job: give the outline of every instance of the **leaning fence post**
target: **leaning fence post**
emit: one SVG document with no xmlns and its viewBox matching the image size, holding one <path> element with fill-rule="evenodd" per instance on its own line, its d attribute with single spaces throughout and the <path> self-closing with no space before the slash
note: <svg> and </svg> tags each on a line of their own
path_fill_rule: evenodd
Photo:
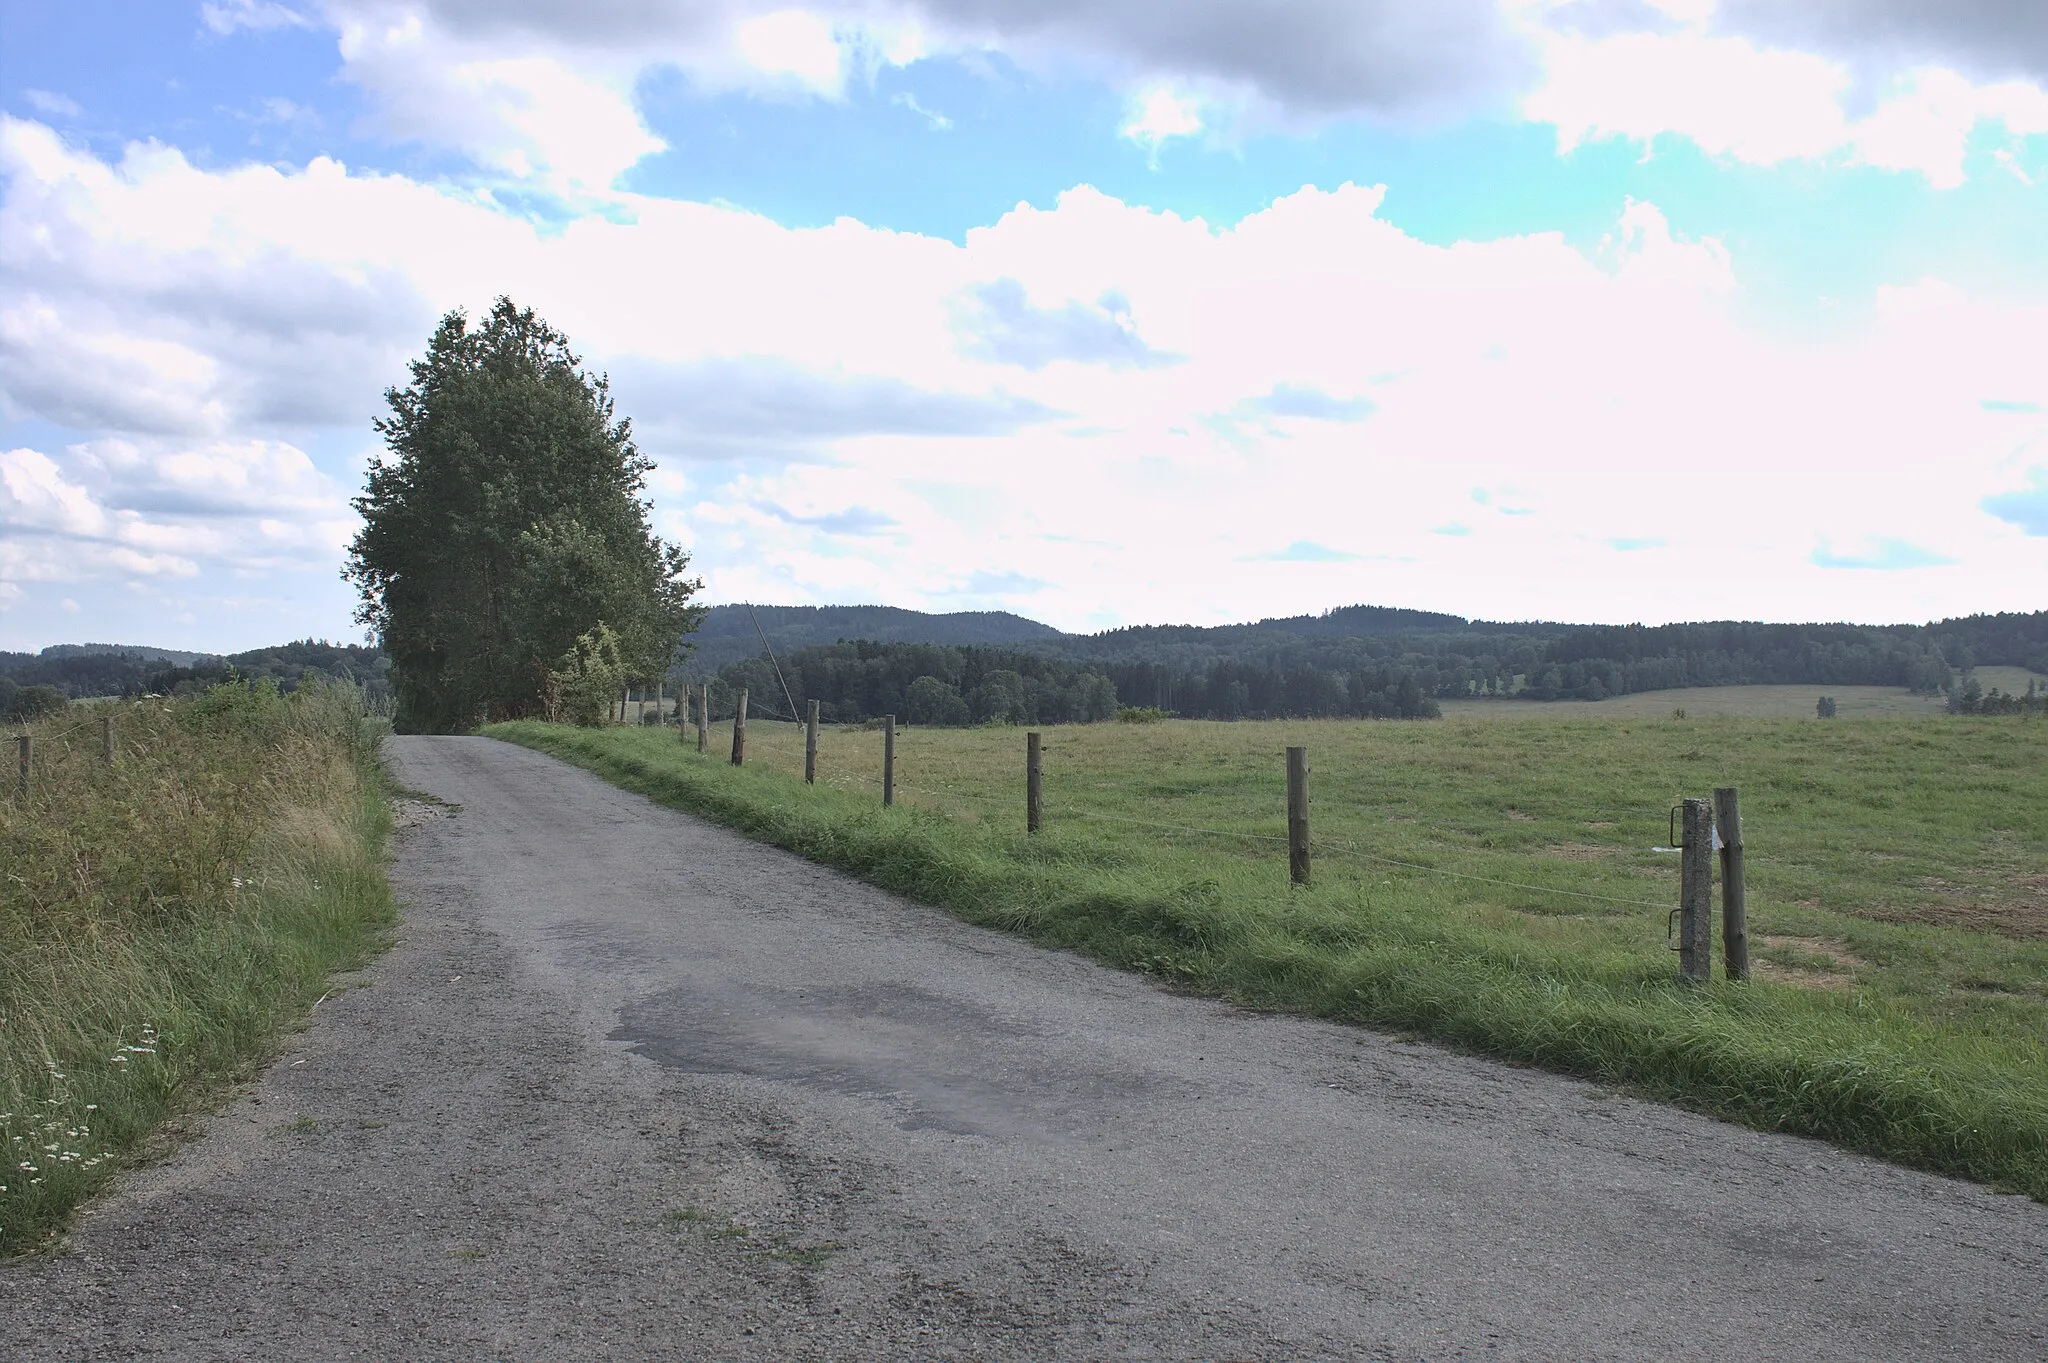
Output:
<svg viewBox="0 0 2048 1363">
<path fill-rule="evenodd" d="M 1680 970 L 1682 981 L 1705 984 L 1711 977 L 1711 925 L 1713 854 L 1713 810 L 1708 800 L 1688 798 L 1683 801 L 1680 918 Z"/>
<path fill-rule="evenodd" d="M 115 754 L 115 743 L 113 729 L 113 716 L 104 714 L 100 720 L 102 757 L 104 762 L 112 764 Z"/>
<path fill-rule="evenodd" d="M 1290 878 L 1295 885 L 1308 885 L 1310 878 L 1310 855 L 1308 769 L 1305 747 L 1288 747 L 1286 753 L 1288 849 Z"/>
<path fill-rule="evenodd" d="M 884 733 L 883 790 L 883 803 L 885 807 L 894 805 L 895 716 L 890 714 L 883 717 Z"/>
<path fill-rule="evenodd" d="M 731 764 L 735 766 L 743 765 L 745 750 L 748 691 L 741 687 L 737 695 L 732 741 Z"/>
<path fill-rule="evenodd" d="M 700 753 L 706 752 L 708 747 L 709 707 L 708 681 L 700 686 L 697 725 L 697 748 Z"/>
<path fill-rule="evenodd" d="M 1747 945 L 1743 842 L 1737 788 L 1716 788 L 1715 795 L 1715 822 L 1721 846 L 1724 975 L 1729 980 L 1747 980 L 1750 976 Z"/>
<path fill-rule="evenodd" d="M 29 795 L 33 740 L 31 735 L 24 733 L 18 737 L 19 758 L 18 795 L 25 801 Z"/>
<path fill-rule="evenodd" d="M 807 710 L 805 740 L 805 783 L 815 784 L 819 739 L 820 701 L 813 699 L 808 702 Z"/>
</svg>

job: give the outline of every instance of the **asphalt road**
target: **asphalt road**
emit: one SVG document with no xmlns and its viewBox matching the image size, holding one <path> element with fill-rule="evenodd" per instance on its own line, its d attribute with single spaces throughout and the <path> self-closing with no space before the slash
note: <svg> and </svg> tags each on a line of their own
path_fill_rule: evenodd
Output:
<svg viewBox="0 0 2048 1363">
<path fill-rule="evenodd" d="M 84 1218 L 64 1256 L 0 1268 L 0 1355 L 43 1358 L 1665 1358 L 2048 1359 L 2048 1210 L 2026 1201 L 1368 1031 L 1237 1010 L 965 925 L 615 789 L 546 757 L 485 739 L 403 739 L 390 745 L 402 779 L 462 808 L 403 834 L 395 874 L 408 909 L 401 945 L 328 1001 L 285 1058 L 168 1162 L 136 1173 Z"/>
</svg>

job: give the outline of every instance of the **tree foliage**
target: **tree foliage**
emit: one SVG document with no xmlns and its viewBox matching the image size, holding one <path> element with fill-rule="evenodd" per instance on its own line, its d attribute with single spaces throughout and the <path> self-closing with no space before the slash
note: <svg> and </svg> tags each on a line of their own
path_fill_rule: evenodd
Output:
<svg viewBox="0 0 2048 1363">
<path fill-rule="evenodd" d="M 344 573 L 363 593 L 357 617 L 377 630 L 392 662 L 397 727 L 408 731 L 455 732 L 484 720 L 540 713 L 551 667 L 602 621 L 613 635 L 621 665 L 630 679 L 659 675 L 702 612 L 690 602 L 702 583 L 687 577 L 688 554 L 652 534 L 642 493 L 650 463 L 633 446 L 629 420 L 616 419 L 607 379 L 584 372 L 564 335 L 502 296 L 477 328 L 458 309 L 443 317 L 405 387 L 387 390 L 388 416 L 376 422 L 391 456 L 372 467 L 356 507 L 364 518 Z"/>
</svg>

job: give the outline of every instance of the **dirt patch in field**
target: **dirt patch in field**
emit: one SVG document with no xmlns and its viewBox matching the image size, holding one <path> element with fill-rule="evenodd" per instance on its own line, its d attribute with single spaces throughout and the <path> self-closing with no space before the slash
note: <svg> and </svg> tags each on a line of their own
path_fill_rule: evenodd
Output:
<svg viewBox="0 0 2048 1363">
<path fill-rule="evenodd" d="M 1861 911 L 1861 916 L 1881 921 L 1918 923 L 1961 928 L 2025 940 L 2048 940 L 2048 875 L 2028 875 L 1991 883 L 1958 884 L 1930 877 L 1921 882 L 1936 897 L 1920 904 L 1879 906 Z"/>
<path fill-rule="evenodd" d="M 1546 858 L 1574 861 L 1591 861 L 1608 859 L 1615 855 L 1614 847 L 1580 843 L 1562 843 L 1542 848 L 1539 855 Z"/>
<path fill-rule="evenodd" d="M 1854 972 L 1870 963 L 1852 950 L 1842 938 L 1755 934 L 1750 937 L 1752 978 L 1808 988 L 1839 990 L 1853 989 L 1857 982 Z"/>
</svg>

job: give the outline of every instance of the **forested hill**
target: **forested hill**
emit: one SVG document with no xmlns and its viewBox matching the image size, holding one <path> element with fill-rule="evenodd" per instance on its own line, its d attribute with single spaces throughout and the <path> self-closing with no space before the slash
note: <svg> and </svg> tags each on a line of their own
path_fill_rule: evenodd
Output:
<svg viewBox="0 0 2048 1363">
<path fill-rule="evenodd" d="M 2048 612 L 1967 617 L 1918 626 L 1721 622 L 1645 627 L 1471 621 L 1449 616 L 1397 622 L 1354 610 L 1216 628 L 1140 627 L 1031 646 L 1104 667 L 1124 704 L 1156 705 L 1186 714 L 1349 713 L 1342 697 L 1360 690 L 1359 674 L 1371 673 L 1375 693 L 1388 674 L 1412 678 L 1424 695 L 1445 699 L 1473 695 L 1511 696 L 1527 700 L 1586 699 L 1675 687 L 1747 684 L 1878 685 L 1941 693 L 1976 665 L 2011 665 L 2048 673 Z"/>
<path fill-rule="evenodd" d="M 1588 699 L 1673 687 L 1771 683 L 1896 686 L 1933 694 L 1956 688 L 1969 669 L 1982 665 L 2016 665 L 2048 673 L 2048 612 L 1967 617 L 1921 626 L 1716 622 L 1662 626 L 1587 626 L 1556 622 L 1489 622 L 1443 614 L 1363 606 L 1221 627 L 1144 626 L 1071 636 L 1045 629 L 1008 646 L 1012 651 L 1058 658 L 1108 678 L 1121 705 L 1155 706 L 1190 717 L 1413 715 L 1429 713 L 1428 700 L 1487 695 L 1525 700 Z M 760 655 L 759 639 L 727 638 L 739 657 Z M 891 626 L 909 634 L 921 617 L 894 611 Z M 914 651 L 898 649 L 888 658 L 888 668 L 914 664 Z M 698 656 L 689 666 L 698 675 L 713 671 Z M 879 653 L 865 664 L 883 667 Z"/>
<path fill-rule="evenodd" d="M 0 694 L 31 687 L 51 687 L 70 698 L 163 693 L 225 679 L 231 674 L 246 680 L 273 679 L 288 692 L 306 672 L 361 685 L 373 698 L 386 693 L 388 663 L 380 649 L 369 646 L 336 644 L 311 638 L 225 656 L 122 645 L 55 645 L 36 654 L 0 653 Z"/>
<path fill-rule="evenodd" d="M 785 655 L 804 648 L 852 640 L 897 643 L 990 646 L 1013 646 L 1065 637 L 1053 627 L 1006 612 L 992 611 L 933 614 L 886 606 L 864 605 L 809 607 L 740 604 L 711 607 L 691 639 L 690 667 L 697 672 L 714 673 L 729 663 L 760 656 L 763 633 L 776 654 Z"/>
<path fill-rule="evenodd" d="M 1122 705 L 1155 706 L 1189 716 L 1422 714 L 1427 700 L 1486 694 L 1527 700 L 1588 699 L 1670 687 L 1770 683 L 1824 686 L 1889 685 L 1932 693 L 1959 690 L 1970 668 L 2018 665 L 2048 675 L 2048 611 L 1964 617 L 1922 625 L 1695 623 L 1660 626 L 1587 626 L 1556 622 L 1489 622 L 1445 614 L 1365 606 L 1226 626 L 1140 626 L 1075 636 L 1003 611 L 934 614 L 877 606 L 813 607 L 755 606 L 752 613 L 784 662 L 810 649 L 821 689 L 797 698 L 843 701 L 848 714 L 882 713 L 907 699 L 915 675 L 934 675 L 973 709 L 981 670 L 1011 673 L 1071 699 L 1080 673 L 1105 678 Z M 60 645 L 37 655 L 0 653 L 0 691 L 45 684 L 73 697 L 164 690 L 224 674 L 228 663 L 243 677 L 274 677 L 289 687 L 306 668 L 384 691 L 388 664 L 377 649 L 307 640 L 178 668 L 166 666 L 169 650 Z M 711 609 L 682 672 L 700 680 L 762 655 L 761 640 L 744 605 Z M 997 652 L 1041 658 L 1065 665 L 1044 676 Z M 833 653 L 840 640 L 874 643 L 881 652 Z M 947 660 L 904 650 L 922 644 L 956 650 Z M 1044 714 L 1072 704 L 1047 700 Z"/>
</svg>

